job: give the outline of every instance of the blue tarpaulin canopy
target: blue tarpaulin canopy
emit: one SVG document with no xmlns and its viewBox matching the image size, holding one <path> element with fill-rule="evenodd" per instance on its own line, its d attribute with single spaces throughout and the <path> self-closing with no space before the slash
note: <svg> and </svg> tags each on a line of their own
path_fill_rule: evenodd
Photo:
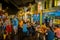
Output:
<svg viewBox="0 0 60 40">
<path fill-rule="evenodd" d="M 56 13 L 52 12 L 47 13 L 51 16 L 55 16 L 55 14 Z"/>
<path fill-rule="evenodd" d="M 54 16 L 60 16 L 60 11 L 57 11 L 53 12 L 49 12 L 49 15 Z"/>
<path fill-rule="evenodd" d="M 60 11 L 56 11 L 58 12 L 55 12 L 55 16 L 60 16 Z"/>
</svg>

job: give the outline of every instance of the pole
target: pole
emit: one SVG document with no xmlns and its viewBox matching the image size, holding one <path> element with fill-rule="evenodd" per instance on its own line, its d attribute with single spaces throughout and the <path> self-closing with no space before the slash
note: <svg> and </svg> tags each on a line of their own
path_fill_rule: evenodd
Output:
<svg viewBox="0 0 60 40">
<path fill-rule="evenodd" d="M 46 1 L 46 9 L 48 9 L 48 1 Z"/>
<path fill-rule="evenodd" d="M 0 3 L 0 10 L 2 10 L 2 3 Z"/>
<path fill-rule="evenodd" d="M 40 25 L 42 25 L 42 2 L 38 2 L 38 13 L 40 13 Z"/>
<path fill-rule="evenodd" d="M 40 25 L 42 25 L 42 10 L 40 10 Z"/>
<path fill-rule="evenodd" d="M 50 0 L 49 4 L 49 8 L 52 8 L 52 0 Z"/>
</svg>

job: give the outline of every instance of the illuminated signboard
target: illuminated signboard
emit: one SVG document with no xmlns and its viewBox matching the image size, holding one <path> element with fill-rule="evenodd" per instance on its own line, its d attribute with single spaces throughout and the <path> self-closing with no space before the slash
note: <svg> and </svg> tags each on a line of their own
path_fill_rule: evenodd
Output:
<svg viewBox="0 0 60 40">
<path fill-rule="evenodd" d="M 58 0 L 58 4 L 56 5 L 60 6 L 60 0 Z"/>
</svg>

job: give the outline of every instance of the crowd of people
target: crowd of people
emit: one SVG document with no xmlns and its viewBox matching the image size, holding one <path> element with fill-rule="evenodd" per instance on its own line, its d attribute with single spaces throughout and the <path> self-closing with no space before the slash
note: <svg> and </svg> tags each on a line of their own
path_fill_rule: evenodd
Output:
<svg viewBox="0 0 60 40">
<path fill-rule="evenodd" d="M 48 22 L 44 22 L 44 23 L 42 23 L 42 25 L 40 25 L 39 21 L 31 23 L 29 20 L 26 20 L 26 21 L 23 20 L 21 19 L 19 19 L 17 15 L 12 16 L 12 18 L 9 17 L 9 15 L 7 13 L 2 13 L 2 11 L 0 11 L 0 40 L 25 40 L 25 38 L 28 38 L 26 40 L 33 40 L 34 37 L 34 40 L 54 40 L 55 39 L 55 40 L 59 40 L 60 39 L 60 27 L 58 25 L 53 25 L 51 26 L 49 24 L 47 24 Z M 15 35 L 19 35 L 16 38 Z M 29 37 L 32 37 L 32 39 L 29 39 Z M 16 39 L 17 38 L 17 39 Z"/>
</svg>

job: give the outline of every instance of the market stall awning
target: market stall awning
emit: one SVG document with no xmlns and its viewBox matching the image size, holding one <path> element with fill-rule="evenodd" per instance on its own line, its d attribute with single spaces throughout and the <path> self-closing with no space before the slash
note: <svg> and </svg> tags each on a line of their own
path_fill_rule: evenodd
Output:
<svg viewBox="0 0 60 40">
<path fill-rule="evenodd" d="M 54 16 L 60 16 L 60 11 L 57 11 L 53 12 L 48 12 L 49 15 Z"/>
</svg>

